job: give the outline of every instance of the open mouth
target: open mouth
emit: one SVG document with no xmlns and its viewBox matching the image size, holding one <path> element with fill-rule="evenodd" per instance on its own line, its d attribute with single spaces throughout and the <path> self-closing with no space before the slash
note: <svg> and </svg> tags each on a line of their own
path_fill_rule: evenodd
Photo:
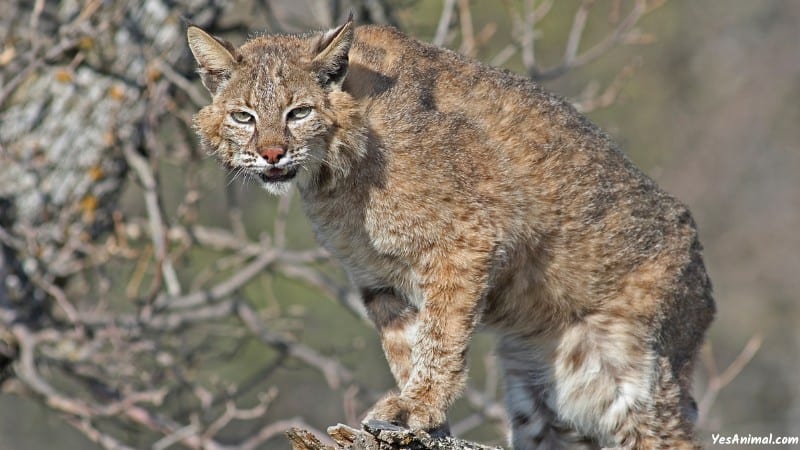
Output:
<svg viewBox="0 0 800 450">
<path fill-rule="evenodd" d="M 264 182 L 267 183 L 285 181 L 292 179 L 297 173 L 297 168 L 270 168 L 259 174 L 260 179 Z"/>
</svg>

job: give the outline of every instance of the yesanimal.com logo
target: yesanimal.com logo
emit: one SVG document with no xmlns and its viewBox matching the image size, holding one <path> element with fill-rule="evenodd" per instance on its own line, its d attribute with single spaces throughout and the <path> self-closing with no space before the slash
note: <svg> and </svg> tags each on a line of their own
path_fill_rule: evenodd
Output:
<svg viewBox="0 0 800 450">
<path fill-rule="evenodd" d="M 775 436 L 771 433 L 764 435 L 754 435 L 750 434 L 744 435 L 735 434 L 731 435 L 723 435 L 716 433 L 711 434 L 713 445 L 797 445 L 800 441 L 800 437 L 796 436 Z"/>
</svg>

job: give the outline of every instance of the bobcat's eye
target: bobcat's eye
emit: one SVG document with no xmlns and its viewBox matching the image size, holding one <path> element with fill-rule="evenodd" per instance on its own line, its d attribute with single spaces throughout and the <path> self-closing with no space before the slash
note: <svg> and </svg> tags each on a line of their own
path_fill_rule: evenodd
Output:
<svg viewBox="0 0 800 450">
<path fill-rule="evenodd" d="M 251 123 L 254 119 L 253 115 L 244 111 L 235 111 L 230 114 L 234 121 L 245 124 L 247 123 Z"/>
<path fill-rule="evenodd" d="M 311 112 L 313 108 L 306 106 L 301 106 L 303 107 L 298 107 L 291 110 L 287 113 L 287 120 L 297 120 L 302 119 L 308 116 Z"/>
</svg>

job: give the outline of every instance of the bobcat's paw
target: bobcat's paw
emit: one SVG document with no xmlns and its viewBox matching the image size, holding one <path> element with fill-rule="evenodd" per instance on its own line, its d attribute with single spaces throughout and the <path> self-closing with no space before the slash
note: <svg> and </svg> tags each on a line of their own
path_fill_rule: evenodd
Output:
<svg viewBox="0 0 800 450">
<path fill-rule="evenodd" d="M 428 431 L 436 430 L 446 422 L 446 415 L 444 411 L 439 410 L 428 405 L 394 394 L 390 394 L 378 402 L 366 416 L 364 423 L 370 420 L 381 420 L 412 429 L 420 429 Z"/>
</svg>

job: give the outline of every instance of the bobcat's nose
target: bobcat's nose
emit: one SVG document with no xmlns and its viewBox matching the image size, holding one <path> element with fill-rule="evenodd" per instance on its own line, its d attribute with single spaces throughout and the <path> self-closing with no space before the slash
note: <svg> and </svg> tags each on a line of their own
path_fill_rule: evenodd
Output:
<svg viewBox="0 0 800 450">
<path fill-rule="evenodd" d="M 285 152 L 284 148 L 278 147 L 268 147 L 261 150 L 260 154 L 267 162 L 271 164 L 275 164 L 284 156 Z"/>
</svg>

